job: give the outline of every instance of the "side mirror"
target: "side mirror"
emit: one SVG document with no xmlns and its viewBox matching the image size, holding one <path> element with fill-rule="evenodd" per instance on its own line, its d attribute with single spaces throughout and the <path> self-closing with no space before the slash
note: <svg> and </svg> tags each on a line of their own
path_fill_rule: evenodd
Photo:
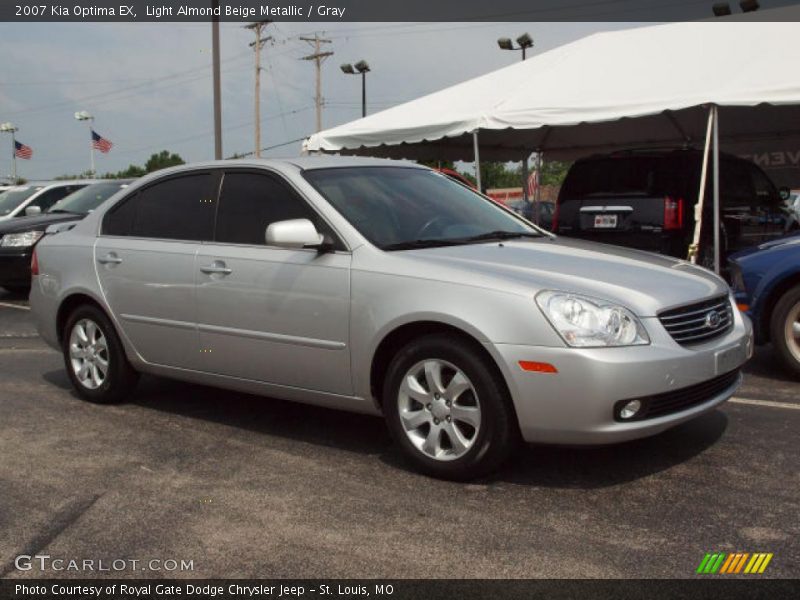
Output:
<svg viewBox="0 0 800 600">
<path fill-rule="evenodd" d="M 38 215 L 42 213 L 42 210 L 40 206 L 29 206 L 27 207 L 26 207 L 24 212 L 26 216 L 34 216 Z"/>
<path fill-rule="evenodd" d="M 781 200 L 785 201 L 789 199 L 791 195 L 791 192 L 789 188 L 785 186 L 779 188 L 778 193 L 779 191 L 779 196 Z"/>
<path fill-rule="evenodd" d="M 325 241 L 323 235 L 318 232 L 312 222 L 307 219 L 291 219 L 272 223 L 267 227 L 265 236 L 267 245 L 291 248 L 318 248 L 322 247 Z"/>
</svg>

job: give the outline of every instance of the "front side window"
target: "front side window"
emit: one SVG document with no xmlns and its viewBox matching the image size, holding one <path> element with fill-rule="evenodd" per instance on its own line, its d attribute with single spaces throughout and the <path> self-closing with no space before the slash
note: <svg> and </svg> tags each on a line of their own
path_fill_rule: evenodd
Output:
<svg viewBox="0 0 800 600">
<path fill-rule="evenodd" d="M 84 187 L 84 185 L 72 185 L 68 186 L 61 186 L 50 189 L 44 192 L 32 201 L 28 206 L 39 206 L 43 212 L 52 207 L 55 203 L 76 191 Z"/>
<path fill-rule="evenodd" d="M 17 208 L 31 196 L 43 188 L 42 187 L 24 186 L 17 186 L 0 193 L 0 217 L 8 215 Z"/>
<path fill-rule="evenodd" d="M 275 177 L 264 174 L 245 172 L 230 172 L 225 174 L 223 181 L 216 221 L 215 242 L 254 245 L 264 245 L 266 229 L 271 224 L 279 221 L 304 218 L 311 220 L 320 232 L 330 234 L 328 227 L 306 203 L 286 185 Z"/>
<path fill-rule="evenodd" d="M 385 250 L 399 250 L 415 247 L 459 244 L 494 238 L 536 236 L 541 235 L 539 231 L 513 216 L 486 198 L 438 173 L 424 169 L 397 167 L 356 167 L 319 169 L 307 171 L 303 175 L 327 201 L 332 205 L 363 235 L 373 244 Z"/>
<path fill-rule="evenodd" d="M 103 233 L 107 235 L 129 236 L 146 238 L 194 241 L 210 240 L 212 234 L 215 204 L 213 200 L 211 173 L 200 173 L 170 178 L 154 183 L 114 206 L 104 218 Z"/>
</svg>

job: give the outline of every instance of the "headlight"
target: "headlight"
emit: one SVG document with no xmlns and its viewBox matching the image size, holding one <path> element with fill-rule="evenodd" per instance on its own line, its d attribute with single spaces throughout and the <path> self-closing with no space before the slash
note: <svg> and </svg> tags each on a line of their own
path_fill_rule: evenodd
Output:
<svg viewBox="0 0 800 600">
<path fill-rule="evenodd" d="M 30 247 L 36 244 L 43 234 L 43 231 L 27 231 L 29 232 L 6 234 L 0 240 L 0 246 L 5 247 Z"/>
<path fill-rule="evenodd" d="M 544 291 L 535 296 L 537 303 L 548 320 L 568 345 L 575 347 L 601 347 L 645 345 L 650 343 L 649 337 L 639 320 L 626 308 L 601 300 L 564 292 Z"/>
</svg>

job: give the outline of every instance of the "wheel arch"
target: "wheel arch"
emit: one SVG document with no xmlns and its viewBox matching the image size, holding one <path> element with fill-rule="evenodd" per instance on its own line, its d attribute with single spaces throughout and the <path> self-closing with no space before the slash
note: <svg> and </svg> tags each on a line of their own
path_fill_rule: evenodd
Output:
<svg viewBox="0 0 800 600">
<path fill-rule="evenodd" d="M 90 305 L 95 307 L 106 315 L 114 327 L 116 327 L 113 320 L 103 305 L 95 298 L 89 294 L 84 292 L 73 292 L 62 299 L 59 305 L 56 316 L 56 333 L 59 344 L 63 344 L 63 337 L 64 329 L 70 314 L 78 307 L 84 305 Z"/>
<path fill-rule="evenodd" d="M 775 306 L 783 295 L 790 289 L 800 284 L 800 271 L 797 271 L 775 283 L 768 289 L 767 294 L 762 302 L 759 312 L 759 320 L 758 324 L 759 332 L 763 341 L 767 342 L 771 341 L 770 323 Z"/>
<path fill-rule="evenodd" d="M 509 381 L 495 356 L 491 353 L 486 344 L 482 343 L 476 335 L 459 326 L 441 321 L 427 319 L 407 322 L 396 326 L 385 334 L 377 345 L 372 357 L 370 369 L 370 391 L 378 407 L 381 408 L 383 383 L 393 356 L 404 346 L 412 340 L 426 335 L 437 334 L 445 334 L 454 336 L 461 339 L 485 359 L 486 363 L 495 374 L 504 387 L 516 420 L 516 414 L 511 394 L 512 390 Z"/>
</svg>

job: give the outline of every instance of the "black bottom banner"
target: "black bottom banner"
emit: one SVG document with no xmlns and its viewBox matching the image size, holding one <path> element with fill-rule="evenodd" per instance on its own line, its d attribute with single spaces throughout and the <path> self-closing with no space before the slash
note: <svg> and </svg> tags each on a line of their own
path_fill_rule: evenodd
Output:
<svg viewBox="0 0 800 600">
<path fill-rule="evenodd" d="M 373 579 L 355 580 L 246 580 L 242 579 L 220 580 L 123 580 L 98 578 L 90 580 L 68 579 L 57 580 L 53 579 L 0 580 L 0 599 L 5 600 L 178 600 L 211 598 L 221 600 L 291 600 L 376 598 L 393 600 L 424 599 L 545 598 L 549 600 L 576 598 L 587 600 L 607 598 L 664 598 L 699 599 L 724 598 L 775 599 L 800 597 L 800 580 L 742 579 L 612 580 L 384 580 Z"/>
</svg>

